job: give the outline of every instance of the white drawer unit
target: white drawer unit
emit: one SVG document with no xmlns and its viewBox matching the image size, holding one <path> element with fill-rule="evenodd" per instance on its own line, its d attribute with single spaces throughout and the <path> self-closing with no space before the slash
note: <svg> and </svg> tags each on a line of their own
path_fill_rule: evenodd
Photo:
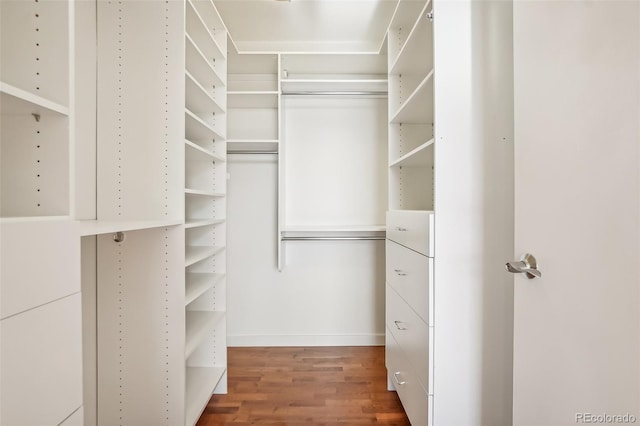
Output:
<svg viewBox="0 0 640 426">
<path fill-rule="evenodd" d="M 410 302 L 413 309 L 427 324 L 433 325 L 430 316 L 432 314 L 430 293 L 433 285 L 433 258 L 429 258 L 396 243 L 392 241 L 386 240 L 386 282 L 405 300 Z"/>
<path fill-rule="evenodd" d="M 429 327 L 414 311 L 407 302 L 402 299 L 388 284 L 386 290 L 387 309 L 386 310 L 386 324 L 401 348 L 407 359 L 411 365 L 412 369 L 417 375 L 424 389 L 428 389 L 429 369 Z"/>
<path fill-rule="evenodd" d="M 434 216 L 432 211 L 406 211 L 392 210 L 387 212 L 387 238 L 404 246 L 430 257 L 434 257 L 433 236 L 433 220 Z"/>
<path fill-rule="evenodd" d="M 69 237 L 76 234 L 74 222 L 67 220 L 38 220 L 18 219 L 16 220 L 4 220 L 0 225 L 0 234 L 2 258 L 0 264 L 0 291 L 2 295 L 0 306 L 0 318 L 8 317 L 80 291 L 80 268 L 75 264 L 80 255 L 80 239 Z"/>
<path fill-rule="evenodd" d="M 15 426 L 58 425 L 78 409 L 83 403 L 82 384 L 82 362 L 81 297 L 79 293 L 73 295 L 0 321 L 1 349 L 1 377 L 2 387 L 0 415 L 0 424 Z"/>
<path fill-rule="evenodd" d="M 427 426 L 428 413 L 428 396 L 418 380 L 416 374 L 410 369 L 410 364 L 406 359 L 400 346 L 393 336 L 389 329 L 387 329 L 386 340 L 386 366 L 391 380 L 400 398 L 406 413 L 412 425 L 417 426 Z"/>
</svg>

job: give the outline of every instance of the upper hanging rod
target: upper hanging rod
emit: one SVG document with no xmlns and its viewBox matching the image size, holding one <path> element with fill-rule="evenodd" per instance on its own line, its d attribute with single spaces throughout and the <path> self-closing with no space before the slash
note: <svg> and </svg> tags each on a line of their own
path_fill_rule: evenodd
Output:
<svg viewBox="0 0 640 426">
<path fill-rule="evenodd" d="M 377 91 L 282 91 L 282 96 L 295 96 L 316 95 L 339 96 L 370 96 L 387 97 L 389 92 Z"/>
<path fill-rule="evenodd" d="M 232 151 L 227 151 L 227 154 L 278 154 L 278 151 L 262 151 L 256 150 L 252 151 L 246 150 L 230 150 Z"/>
</svg>

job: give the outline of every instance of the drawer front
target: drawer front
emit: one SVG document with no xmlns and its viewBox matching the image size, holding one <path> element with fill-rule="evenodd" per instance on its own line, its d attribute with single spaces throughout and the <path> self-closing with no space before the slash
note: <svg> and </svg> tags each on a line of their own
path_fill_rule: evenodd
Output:
<svg viewBox="0 0 640 426">
<path fill-rule="evenodd" d="M 433 212 L 427 211 L 387 211 L 387 230 L 386 234 L 387 238 L 400 244 L 410 248 L 429 257 L 433 257 Z"/>
<path fill-rule="evenodd" d="M 386 339 L 386 348 L 385 353 L 386 365 L 390 381 L 393 383 L 407 415 L 412 425 L 417 426 L 426 426 L 428 421 L 428 398 L 426 393 L 417 379 L 417 377 L 412 371 L 410 366 L 392 333 L 387 328 Z"/>
<path fill-rule="evenodd" d="M 2 296 L 0 300 L 0 317 L 5 318 L 80 291 L 80 239 L 77 234 L 76 226 L 72 221 L 45 220 L 36 221 L 1 223 L 0 228 L 0 250 L 2 254 L 0 264 L 0 292 Z"/>
<path fill-rule="evenodd" d="M 431 325 L 430 314 L 430 289 L 433 284 L 433 258 L 429 258 L 394 242 L 387 240 L 386 245 L 386 282 L 406 301 L 427 324 Z"/>
<path fill-rule="evenodd" d="M 84 424 L 83 408 L 81 407 L 70 416 L 62 423 L 61 422 L 60 426 L 83 426 Z"/>
<path fill-rule="evenodd" d="M 388 284 L 386 287 L 386 325 L 393 335 L 422 384 L 426 390 L 429 384 L 429 327 Z"/>
<path fill-rule="evenodd" d="M 58 425 L 83 403 L 82 384 L 82 341 L 81 318 L 81 294 L 76 294 L 0 321 L 0 337 L 2 368 L 2 395 L 0 407 L 0 424 L 16 426 Z"/>
</svg>

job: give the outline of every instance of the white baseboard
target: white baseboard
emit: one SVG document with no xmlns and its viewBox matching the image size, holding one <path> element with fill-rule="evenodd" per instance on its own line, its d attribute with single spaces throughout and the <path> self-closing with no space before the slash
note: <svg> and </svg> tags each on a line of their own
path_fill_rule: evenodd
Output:
<svg viewBox="0 0 640 426">
<path fill-rule="evenodd" d="M 385 343 L 385 334 L 372 334 L 368 335 L 231 335 L 227 336 L 227 343 L 229 347 L 272 347 L 285 346 L 292 347 L 327 346 L 383 346 Z"/>
</svg>

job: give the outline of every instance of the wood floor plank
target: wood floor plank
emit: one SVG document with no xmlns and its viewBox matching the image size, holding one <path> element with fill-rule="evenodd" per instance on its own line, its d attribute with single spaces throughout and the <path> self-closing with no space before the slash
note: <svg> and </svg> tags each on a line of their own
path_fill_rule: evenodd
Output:
<svg viewBox="0 0 640 426">
<path fill-rule="evenodd" d="M 270 347 L 266 348 L 228 348 L 228 395 L 213 395 L 196 426 L 243 425 L 313 425 L 317 426 L 326 425 L 355 426 L 377 424 L 392 426 L 410 426 L 396 393 L 386 391 L 386 373 L 383 347 Z"/>
</svg>

